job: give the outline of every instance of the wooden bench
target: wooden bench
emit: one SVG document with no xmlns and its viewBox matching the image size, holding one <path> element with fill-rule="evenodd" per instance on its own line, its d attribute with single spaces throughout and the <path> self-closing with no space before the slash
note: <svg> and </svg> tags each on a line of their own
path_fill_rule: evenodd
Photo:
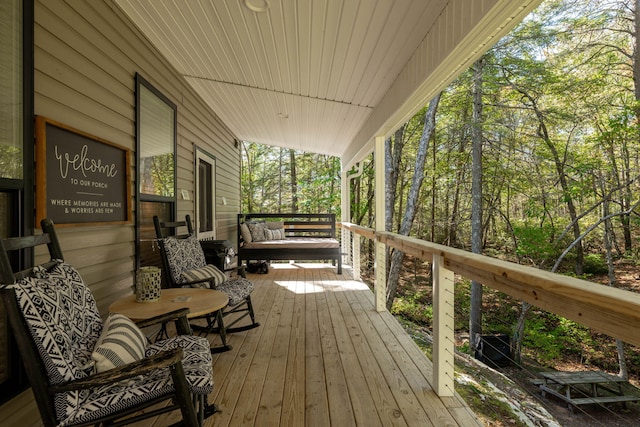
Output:
<svg viewBox="0 0 640 427">
<path fill-rule="evenodd" d="M 293 260 L 297 261 L 310 260 L 332 260 L 333 264 L 337 266 L 337 273 L 342 274 L 342 258 L 340 244 L 336 237 L 336 227 L 335 214 L 276 214 L 259 213 L 255 214 L 238 214 L 237 220 L 238 240 L 238 262 L 241 266 L 243 261 L 257 260 Z M 275 227 L 280 223 L 284 231 L 284 239 L 271 239 L 256 241 L 252 238 L 246 242 L 247 227 L 243 229 L 243 224 L 247 226 L 258 224 L 267 227 Z"/>
</svg>

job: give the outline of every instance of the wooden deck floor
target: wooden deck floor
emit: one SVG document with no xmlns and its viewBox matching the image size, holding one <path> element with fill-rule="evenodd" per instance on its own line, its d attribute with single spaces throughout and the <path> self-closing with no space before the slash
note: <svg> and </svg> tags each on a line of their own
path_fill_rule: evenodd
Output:
<svg viewBox="0 0 640 427">
<path fill-rule="evenodd" d="M 351 279 L 351 271 L 345 267 L 343 275 L 335 275 L 335 268 L 328 264 L 274 264 L 267 275 L 251 275 L 250 279 L 257 285 L 252 298 L 261 327 L 249 331 L 233 334 L 228 338 L 233 347 L 231 351 L 213 356 L 215 388 L 208 400 L 217 404 L 221 411 L 206 420 L 206 426 L 405 426 L 478 426 L 482 425 L 460 397 L 439 398 L 431 388 L 432 364 L 390 314 L 375 312 L 372 292 L 362 283 Z M 168 414 L 155 420 L 138 423 L 140 427 L 168 425 L 178 420 L 178 415 Z M 219 345 L 219 340 L 212 334 L 211 340 Z M 32 394 L 28 391 L 22 399 Z"/>
<path fill-rule="evenodd" d="M 459 397 L 439 398 L 430 385 L 432 364 L 390 314 L 375 312 L 372 292 L 362 283 L 351 279 L 351 271 L 346 267 L 343 275 L 335 275 L 335 269 L 327 264 L 274 264 L 267 275 L 250 275 L 257 287 L 252 297 L 261 327 L 247 332 L 233 334 L 230 339 L 234 350 L 214 356 L 214 377 L 217 385 L 209 400 L 218 405 L 222 411 L 208 420 L 207 425 L 310 426 L 470 426 L 482 425 Z"/>
</svg>

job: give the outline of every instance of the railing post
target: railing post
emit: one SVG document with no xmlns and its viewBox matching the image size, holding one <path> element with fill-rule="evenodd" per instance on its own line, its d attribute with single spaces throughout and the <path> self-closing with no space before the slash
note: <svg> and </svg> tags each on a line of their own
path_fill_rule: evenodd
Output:
<svg viewBox="0 0 640 427">
<path fill-rule="evenodd" d="M 352 268 L 354 280 L 361 280 L 361 265 L 360 252 L 361 238 L 358 233 L 352 233 L 352 248 L 351 252 L 352 256 Z"/>
<path fill-rule="evenodd" d="M 352 235 L 351 231 L 342 226 L 341 231 L 341 247 L 343 262 L 343 264 L 353 265 L 353 262 L 351 261 L 352 255 L 352 242 L 351 244 Z"/>
<path fill-rule="evenodd" d="M 386 270 L 386 245 L 376 238 L 375 241 L 375 298 L 376 310 L 379 312 L 386 311 Z"/>
<path fill-rule="evenodd" d="M 442 397 L 454 395 L 454 313 L 454 272 L 444 267 L 444 256 L 437 254 L 433 254 L 433 348 L 434 388 L 437 395 Z"/>
</svg>

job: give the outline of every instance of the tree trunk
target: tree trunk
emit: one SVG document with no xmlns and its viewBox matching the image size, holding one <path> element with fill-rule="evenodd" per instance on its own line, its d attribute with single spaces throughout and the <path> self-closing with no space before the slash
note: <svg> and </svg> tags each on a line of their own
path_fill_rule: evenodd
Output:
<svg viewBox="0 0 640 427">
<path fill-rule="evenodd" d="M 608 269 L 608 285 L 612 287 L 616 287 L 615 269 L 614 266 L 612 253 L 613 243 L 613 225 L 610 216 L 610 197 L 605 188 L 604 179 L 600 176 L 601 187 L 601 191 L 604 197 L 602 210 L 603 212 L 603 218 L 606 218 L 604 222 L 604 239 L 606 254 L 606 258 Z M 616 340 L 619 366 L 619 376 L 625 379 L 628 379 L 628 371 L 624 353 L 624 343 L 618 339 Z"/>
<path fill-rule="evenodd" d="M 291 174 L 290 172 L 291 178 L 291 198 L 292 196 L 291 205 L 291 212 L 295 214 L 298 210 L 297 187 L 297 181 L 296 160 L 295 151 L 291 149 L 289 151 Z"/>
<path fill-rule="evenodd" d="M 431 200 L 432 204 L 431 209 L 431 236 L 430 240 L 435 243 L 435 221 L 436 213 L 435 209 L 436 205 L 437 179 L 436 170 L 437 166 L 436 159 L 437 150 L 436 148 L 436 144 L 433 144 L 432 149 L 432 195 Z"/>
<path fill-rule="evenodd" d="M 242 147 L 246 155 L 246 159 L 247 163 L 246 162 L 247 175 L 251 177 L 253 174 L 253 164 L 250 153 L 247 146 L 243 140 Z M 246 198 L 246 206 L 244 206 L 245 212 L 249 212 L 249 213 L 253 212 L 253 197 L 250 196 Z M 248 183 L 248 190 L 249 194 L 253 194 L 254 189 L 253 186 L 253 180 L 249 178 Z"/>
<path fill-rule="evenodd" d="M 471 191 L 472 201 L 471 224 L 471 253 L 482 254 L 482 232 L 483 228 L 482 217 L 482 198 L 483 194 L 482 177 L 482 157 L 483 119 L 482 115 L 483 105 L 482 99 L 483 91 L 483 57 L 474 64 L 473 89 L 473 105 L 471 134 L 472 138 L 472 187 Z M 476 336 L 482 333 L 482 283 L 471 281 L 469 329 L 469 339 L 470 349 L 473 353 L 477 347 Z"/>
<path fill-rule="evenodd" d="M 572 224 L 574 239 L 578 240 L 581 234 L 579 222 L 577 220 L 577 212 L 567 179 L 567 175 L 565 171 L 565 164 L 549 135 L 544 114 L 539 108 L 535 99 L 529 93 L 522 89 L 518 89 L 530 102 L 539 124 L 538 130 L 538 134 L 548 148 L 552 155 L 558 178 L 563 194 L 563 198 L 566 204 Z M 584 258 L 584 252 L 581 240 L 575 245 L 576 255 L 575 272 L 578 276 L 583 274 Z"/>
<path fill-rule="evenodd" d="M 521 362 L 521 351 L 525 325 L 528 314 L 532 307 L 532 305 L 528 303 L 523 301 L 521 307 L 521 311 L 515 326 L 513 330 L 513 336 L 511 340 L 511 345 L 512 355 L 514 362 L 519 366 Z"/>
<path fill-rule="evenodd" d="M 399 174 L 399 167 L 402 153 L 404 146 L 404 130 L 405 126 L 403 124 L 395 133 L 393 138 L 388 138 L 385 142 L 385 166 L 386 172 L 385 207 L 386 212 L 385 227 L 386 231 L 393 231 L 393 219 L 395 215 L 395 206 L 397 191 L 397 186 Z"/>
<path fill-rule="evenodd" d="M 634 3 L 633 43 L 632 58 L 634 94 L 636 102 L 635 110 L 636 122 L 640 122 L 640 59 L 638 55 L 640 51 L 640 0 L 635 0 Z M 632 248 L 631 224 L 630 215 L 621 216 L 624 236 L 625 250 L 629 252 Z M 623 178 L 629 183 L 631 177 L 629 161 L 629 153 L 625 144 L 625 169 L 628 174 Z M 631 204 L 632 197 L 631 195 L 632 191 L 630 183 L 628 184 L 624 193 L 623 200 Z M 622 206 L 623 211 L 627 210 L 629 206 Z"/>
<path fill-rule="evenodd" d="M 279 154 L 278 158 L 279 162 L 279 170 L 280 172 L 277 179 L 278 179 L 278 200 L 277 213 L 281 213 L 282 211 L 282 197 L 283 183 L 282 181 L 283 173 L 282 169 L 283 165 L 283 158 L 282 160 L 283 152 L 283 148 L 279 147 Z"/>
<path fill-rule="evenodd" d="M 399 234 L 404 235 L 409 235 L 415 216 L 420 190 L 424 177 L 424 167 L 426 160 L 428 144 L 435 130 L 435 117 L 441 94 L 439 93 L 431 101 L 425 114 L 425 119 L 424 126 L 416 156 L 416 165 L 412 182 L 407 199 L 406 210 L 399 230 Z M 397 291 L 399 276 L 400 271 L 404 254 L 400 250 L 393 251 L 387 286 L 386 305 L 388 310 L 391 310 Z"/>
</svg>

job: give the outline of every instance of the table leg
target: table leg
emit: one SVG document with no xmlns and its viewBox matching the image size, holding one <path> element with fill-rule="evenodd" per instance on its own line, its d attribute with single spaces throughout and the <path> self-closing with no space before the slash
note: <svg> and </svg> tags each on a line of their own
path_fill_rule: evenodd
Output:
<svg viewBox="0 0 640 427">
<path fill-rule="evenodd" d="M 226 343 L 226 330 L 223 319 L 222 308 L 216 312 L 216 320 L 218 324 L 218 332 L 220 336 L 222 343 L 221 347 L 211 347 L 211 353 L 219 353 L 228 351 L 232 349 L 232 347 Z"/>
<path fill-rule="evenodd" d="M 571 386 L 569 385 L 566 386 L 566 391 L 565 393 L 568 404 L 568 409 L 572 412 L 570 413 L 574 413 L 574 407 L 571 403 Z"/>
</svg>

